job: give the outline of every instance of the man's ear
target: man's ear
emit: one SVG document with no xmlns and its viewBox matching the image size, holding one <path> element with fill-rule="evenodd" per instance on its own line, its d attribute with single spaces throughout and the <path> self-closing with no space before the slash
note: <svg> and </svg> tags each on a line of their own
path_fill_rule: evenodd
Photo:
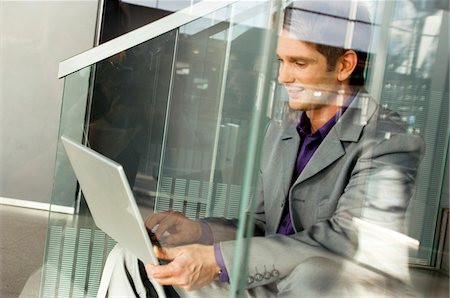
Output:
<svg viewBox="0 0 450 298">
<path fill-rule="evenodd" d="M 347 50 L 340 58 L 338 62 L 338 77 L 337 77 L 340 82 L 342 82 L 348 79 L 356 67 L 357 65 L 358 58 L 356 52 L 352 50 Z"/>
</svg>

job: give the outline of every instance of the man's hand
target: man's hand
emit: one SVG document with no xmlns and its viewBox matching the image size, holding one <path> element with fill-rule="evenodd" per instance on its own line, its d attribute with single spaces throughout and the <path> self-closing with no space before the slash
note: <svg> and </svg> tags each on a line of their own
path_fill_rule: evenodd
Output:
<svg viewBox="0 0 450 298">
<path fill-rule="evenodd" d="M 168 212 L 155 213 L 146 220 L 145 224 L 147 229 L 151 231 L 157 224 L 158 226 L 154 233 L 160 244 L 177 245 L 189 244 L 198 242 L 201 236 L 201 228 L 200 223 L 189 219 L 179 212 L 171 211 L 166 211 Z M 170 235 L 163 235 L 167 231 Z"/>
<path fill-rule="evenodd" d="M 147 264 L 146 269 L 147 273 L 162 285 L 170 285 L 184 289 L 188 291 L 198 289 L 212 282 L 218 276 L 220 267 L 216 264 L 213 246 L 197 245 L 182 246 L 169 248 L 164 248 L 154 247 L 157 258 L 172 261 L 166 265 L 157 265 Z"/>
</svg>

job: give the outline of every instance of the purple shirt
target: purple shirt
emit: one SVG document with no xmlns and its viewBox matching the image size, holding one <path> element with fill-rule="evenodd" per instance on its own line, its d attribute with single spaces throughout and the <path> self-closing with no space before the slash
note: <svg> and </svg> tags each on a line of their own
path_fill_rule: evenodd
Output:
<svg viewBox="0 0 450 298">
<path fill-rule="evenodd" d="M 314 154 L 325 137 L 335 124 L 337 120 L 336 117 L 332 117 L 328 122 L 311 135 L 311 126 L 310 121 L 306 114 L 307 113 L 302 113 L 300 120 L 297 126 L 297 130 L 300 137 L 300 144 L 296 164 L 292 178 L 291 185 L 295 182 Z M 294 230 L 289 210 L 289 204 L 285 204 L 283 212 L 282 220 L 276 233 L 287 235 L 293 234 Z"/>
<path fill-rule="evenodd" d="M 229 281 L 229 277 L 225 264 L 221 251 L 220 246 L 218 243 L 214 243 L 214 240 L 211 228 L 207 222 L 201 220 L 199 221 L 201 228 L 201 237 L 199 241 L 199 243 L 207 245 L 209 245 L 213 244 L 214 246 L 214 251 L 216 263 L 217 263 L 221 270 L 219 276 L 219 280 L 222 282 L 227 282 Z"/>
</svg>

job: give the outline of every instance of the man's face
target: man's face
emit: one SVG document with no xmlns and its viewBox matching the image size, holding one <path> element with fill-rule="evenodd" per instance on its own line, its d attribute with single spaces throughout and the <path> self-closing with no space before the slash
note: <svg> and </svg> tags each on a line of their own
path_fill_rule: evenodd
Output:
<svg viewBox="0 0 450 298">
<path fill-rule="evenodd" d="M 286 34 L 281 34 L 278 40 L 277 55 L 280 62 L 278 79 L 279 83 L 284 85 L 289 96 L 289 105 L 291 109 L 305 111 L 319 109 L 334 103 L 337 94 L 338 86 L 337 74 L 335 70 L 328 71 L 326 57 L 316 50 L 313 45 L 292 38 Z"/>
</svg>

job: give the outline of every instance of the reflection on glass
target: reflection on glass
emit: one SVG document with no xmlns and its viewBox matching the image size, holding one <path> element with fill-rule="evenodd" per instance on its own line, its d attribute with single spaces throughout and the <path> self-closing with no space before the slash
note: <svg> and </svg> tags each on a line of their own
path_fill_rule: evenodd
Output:
<svg viewBox="0 0 450 298">
<path fill-rule="evenodd" d="M 241 195 L 247 144 L 251 118 L 258 92 L 257 87 L 261 66 L 264 60 L 264 27 L 268 20 L 268 4 L 250 1 L 221 10 L 211 17 L 199 19 L 180 28 L 175 59 L 175 71 L 172 84 L 168 121 L 158 197 L 156 209 L 161 211 L 171 209 L 185 213 L 191 218 L 198 218 L 206 216 L 221 216 L 229 218 L 237 218 Z"/>
<path fill-rule="evenodd" d="M 154 204 L 148 197 L 154 196 L 161 152 L 162 139 L 169 89 L 176 32 L 170 32 L 159 37 L 111 57 L 97 64 L 93 89 L 92 103 L 90 110 L 89 124 L 87 129 L 88 143 L 93 149 L 122 164 L 130 184 L 134 189 L 139 201 L 148 205 Z"/>
<path fill-rule="evenodd" d="M 245 170 L 247 150 L 251 138 L 250 125 L 252 117 L 264 115 L 264 103 L 255 104 L 261 99 L 263 80 L 266 62 L 267 27 L 270 22 L 270 2 L 249 1 L 225 8 L 97 63 L 87 70 L 77 72 L 67 77 L 60 133 L 82 142 L 102 154 L 122 164 L 144 218 L 153 211 L 174 210 L 182 212 L 189 218 L 199 218 L 208 215 L 239 218 L 244 172 L 253 176 L 254 168 Z M 74 206 L 78 214 L 74 216 L 51 214 L 43 284 L 43 296 L 63 295 L 63 292 L 91 296 L 95 295 L 99 285 L 101 270 L 115 242 L 96 227 L 82 198 L 77 204 L 76 186 L 72 172 L 66 161 L 65 172 L 58 171 L 52 203 L 57 203 L 65 183 L 71 183 L 70 191 L 63 190 L 70 206 Z M 249 179 L 247 188 L 254 188 L 254 179 Z M 82 94 L 70 86 L 85 88 Z M 58 162 L 66 160 L 62 150 Z M 70 113 L 77 112 L 77 118 L 71 118 Z M 76 103 L 78 109 L 71 108 L 72 102 Z M 66 265 L 60 267 L 62 260 Z"/>
<path fill-rule="evenodd" d="M 417 1 L 395 1 L 392 19 L 382 21 L 389 27 L 387 43 L 386 63 L 382 85 L 382 94 L 380 102 L 383 107 L 396 111 L 406 125 L 408 134 L 423 136 L 426 143 L 426 153 L 419 173 L 417 185 L 417 192 L 408 213 L 409 220 L 408 235 L 420 241 L 420 250 L 410 250 L 410 262 L 414 264 L 430 265 L 433 261 L 433 249 L 435 234 L 435 225 L 427 224 L 430 220 L 434 222 L 438 219 L 441 183 L 443 182 L 443 177 L 446 140 L 437 135 L 445 136 L 448 123 L 448 81 L 448 50 L 448 39 L 445 32 L 445 18 L 448 18 L 448 12 L 433 8 L 434 1 L 430 2 L 428 7 L 420 5 Z"/>
</svg>

